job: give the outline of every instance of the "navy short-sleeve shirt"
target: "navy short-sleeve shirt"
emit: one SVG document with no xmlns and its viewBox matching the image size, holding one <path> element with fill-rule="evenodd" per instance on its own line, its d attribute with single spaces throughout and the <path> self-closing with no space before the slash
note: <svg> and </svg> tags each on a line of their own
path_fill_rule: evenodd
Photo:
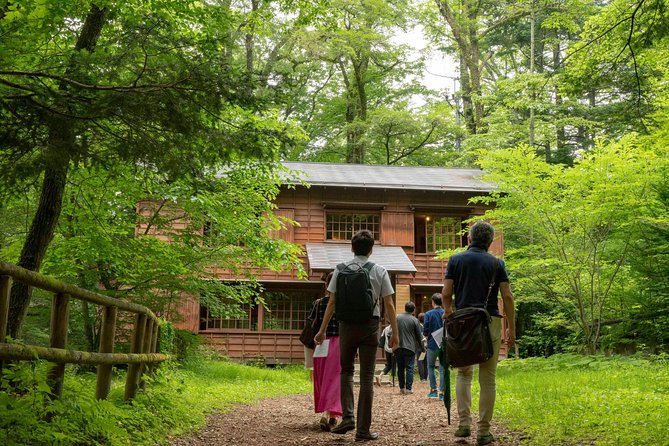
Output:
<svg viewBox="0 0 669 446">
<path fill-rule="evenodd" d="M 474 246 L 470 246 L 467 251 L 452 255 L 447 264 L 445 278 L 453 280 L 454 284 L 455 304 L 456 309 L 468 307 L 476 307 L 483 308 L 497 258 L 484 249 Z M 488 299 L 487 309 L 490 315 L 501 317 L 498 307 L 497 298 L 499 291 L 499 283 L 510 281 L 503 262 L 500 258 L 496 274 L 495 283 Z"/>
</svg>

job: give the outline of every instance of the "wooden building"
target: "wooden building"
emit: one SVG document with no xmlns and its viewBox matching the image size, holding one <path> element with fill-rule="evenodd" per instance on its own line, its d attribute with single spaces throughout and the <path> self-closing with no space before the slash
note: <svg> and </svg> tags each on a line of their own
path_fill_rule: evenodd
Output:
<svg viewBox="0 0 669 446">
<path fill-rule="evenodd" d="M 431 309 L 430 298 L 433 293 L 441 291 L 446 262 L 434 259 L 435 251 L 466 246 L 466 236 L 461 235 L 462 221 L 485 212 L 484 206 L 470 204 L 469 198 L 491 192 L 492 186 L 480 180 L 481 171 L 474 169 L 460 169 L 290 162 L 284 164 L 296 172 L 285 181 L 294 187 L 283 187 L 277 199 L 278 214 L 296 221 L 297 225 L 280 231 L 279 237 L 304 247 L 303 263 L 309 280 L 299 280 L 294 272 L 277 273 L 269 271 L 262 272 L 260 279 L 265 305 L 249 305 L 246 317 L 236 319 L 212 317 L 196 300 L 186 301 L 180 311 L 186 319 L 177 326 L 199 333 L 207 343 L 231 358 L 246 360 L 256 359 L 271 363 L 302 362 L 304 349 L 297 338 L 314 300 L 324 294 L 323 276 L 339 263 L 352 258 L 350 239 L 357 230 L 368 229 L 374 234 L 376 241 L 371 260 L 385 267 L 389 272 L 396 291 L 395 300 L 397 311 L 403 311 L 404 304 L 411 299 L 422 312 Z M 499 256 L 503 255 L 503 239 L 499 233 L 490 251 Z M 216 271 L 219 280 L 236 280 L 229 271 Z M 307 182 L 311 187 L 302 186 L 301 181 Z"/>
</svg>

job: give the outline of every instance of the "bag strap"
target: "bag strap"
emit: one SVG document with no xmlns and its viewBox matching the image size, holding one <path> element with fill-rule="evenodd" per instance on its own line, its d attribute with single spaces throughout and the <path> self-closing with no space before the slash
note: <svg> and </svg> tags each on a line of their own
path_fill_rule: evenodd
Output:
<svg viewBox="0 0 669 446">
<path fill-rule="evenodd" d="M 494 287 L 498 268 L 500 262 L 498 258 L 493 256 L 494 259 L 493 272 L 484 304 L 484 309 L 488 310 L 487 309 L 488 300 L 490 296 L 491 292 Z"/>
<path fill-rule="evenodd" d="M 363 265 L 363 268 L 367 270 L 368 272 L 369 273 L 375 265 L 373 262 L 368 262 Z"/>
</svg>

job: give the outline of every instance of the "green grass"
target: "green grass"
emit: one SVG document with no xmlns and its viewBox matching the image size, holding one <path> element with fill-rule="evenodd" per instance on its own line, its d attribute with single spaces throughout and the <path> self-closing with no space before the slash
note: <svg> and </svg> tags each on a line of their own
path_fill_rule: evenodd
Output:
<svg viewBox="0 0 669 446">
<path fill-rule="evenodd" d="M 130 403 L 123 402 L 124 380 L 125 374 L 121 373 L 115 378 L 109 398 L 105 401 L 95 401 L 95 374 L 66 373 L 63 398 L 55 403 L 49 403 L 46 397 L 48 390 L 43 381 L 45 364 L 35 368 L 25 367 L 12 372 L 30 392 L 19 398 L 14 393 L 0 392 L 0 444 L 5 445 L 152 445 L 164 443 L 168 435 L 180 435 L 202 426 L 208 413 L 224 410 L 237 403 L 250 403 L 266 397 L 309 392 L 311 387 L 307 372 L 301 367 L 288 367 L 280 369 L 268 369 L 246 366 L 224 361 L 197 359 L 185 363 L 180 367 L 164 366 L 144 392 Z M 50 423 L 43 420 L 49 413 L 52 418 Z"/>
<path fill-rule="evenodd" d="M 550 358 L 537 358 L 503 361 L 498 368 L 498 394 L 495 418 L 511 429 L 523 432 L 526 437 L 524 445 L 633 445 L 664 446 L 669 445 L 669 362 L 665 359 L 647 360 L 636 358 L 606 357 L 599 356 L 556 355 Z"/>
</svg>

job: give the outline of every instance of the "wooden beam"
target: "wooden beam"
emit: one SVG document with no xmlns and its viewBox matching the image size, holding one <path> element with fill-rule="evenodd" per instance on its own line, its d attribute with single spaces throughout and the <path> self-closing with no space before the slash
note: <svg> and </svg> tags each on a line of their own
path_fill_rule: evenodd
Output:
<svg viewBox="0 0 669 446">
<path fill-rule="evenodd" d="M 101 364 L 138 364 L 144 362 L 154 363 L 165 361 L 169 356 L 160 353 L 140 354 L 110 353 L 103 353 L 89 352 L 16 344 L 0 343 L 0 358 L 4 359 L 29 361 L 38 360 L 44 360 L 59 363 L 88 364 L 94 365 Z"/>
<path fill-rule="evenodd" d="M 59 349 L 64 349 L 66 345 L 67 340 L 69 317 L 69 295 L 62 293 L 56 293 L 53 298 L 50 326 L 50 348 Z M 62 395 L 65 367 L 65 363 L 57 363 L 48 371 L 47 380 L 51 389 L 51 397 L 58 400 Z"/>
<path fill-rule="evenodd" d="M 117 307 L 105 307 L 104 309 L 101 327 L 99 353 L 113 353 L 114 347 L 116 325 L 117 313 Z M 107 398 L 110 390 L 112 374 L 112 364 L 99 364 L 97 370 L 96 398 L 100 400 Z"/>
<path fill-rule="evenodd" d="M 142 353 L 144 342 L 144 335 L 146 328 L 147 317 L 143 314 L 136 314 L 135 327 L 131 350 L 132 354 L 138 354 Z M 138 390 L 139 376 L 141 369 L 141 363 L 129 364 L 127 375 L 124 396 L 126 401 L 135 397 L 137 390 Z"/>
<path fill-rule="evenodd" d="M 12 282 L 12 277 L 7 275 L 2 275 L 0 278 L 0 342 L 5 342 L 7 332 L 8 316 L 10 298 Z"/>
<path fill-rule="evenodd" d="M 154 313 L 146 307 L 138 304 L 92 292 L 63 282 L 53 278 L 19 267 L 15 265 L 0 261 L 0 275 L 10 275 L 17 281 L 39 288 L 56 293 L 67 294 L 76 299 L 83 300 L 102 306 L 115 306 L 122 310 L 145 315 L 154 320 L 158 320 Z"/>
</svg>

